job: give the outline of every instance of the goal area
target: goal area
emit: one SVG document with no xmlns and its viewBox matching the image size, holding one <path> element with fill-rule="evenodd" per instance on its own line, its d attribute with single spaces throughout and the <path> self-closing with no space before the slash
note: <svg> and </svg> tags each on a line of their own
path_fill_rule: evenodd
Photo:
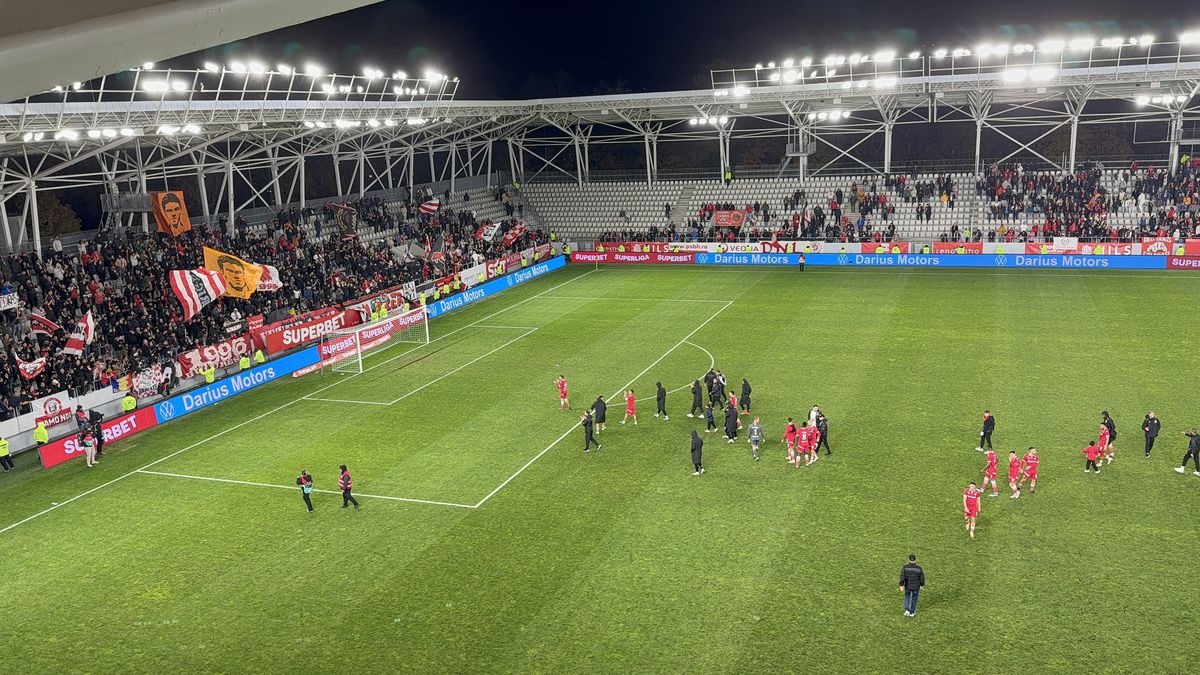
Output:
<svg viewBox="0 0 1200 675">
<path fill-rule="evenodd" d="M 363 373 L 363 359 L 368 353 L 392 342 L 422 344 L 429 344 L 428 316 L 424 306 L 401 313 L 396 313 L 376 321 L 330 332 L 322 337 L 320 345 L 321 367 L 329 366 L 334 373 Z"/>
</svg>

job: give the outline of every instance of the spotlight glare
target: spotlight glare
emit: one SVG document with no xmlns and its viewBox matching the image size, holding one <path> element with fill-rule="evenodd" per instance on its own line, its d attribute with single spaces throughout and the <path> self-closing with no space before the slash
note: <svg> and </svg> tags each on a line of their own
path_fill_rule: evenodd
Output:
<svg viewBox="0 0 1200 675">
<path fill-rule="evenodd" d="M 101 129 L 101 133 L 104 138 L 114 138 L 117 134 L 117 130 L 109 128 Z"/>
<path fill-rule="evenodd" d="M 1030 74 L 1030 78 L 1035 81 L 1046 81 L 1051 79 L 1055 76 L 1057 72 L 1055 68 L 1046 66 L 1042 66 L 1033 68 Z"/>
<path fill-rule="evenodd" d="M 1150 100 L 1149 96 L 1138 96 L 1135 101 L 1137 105 L 1145 105 L 1149 104 Z"/>
<path fill-rule="evenodd" d="M 943 48 L 939 48 L 933 52 L 933 57 L 939 59 L 943 58 L 948 54 L 947 49 Z"/>
<path fill-rule="evenodd" d="M 212 73 L 216 73 L 220 72 L 221 68 L 217 63 L 209 61 L 211 62 L 205 62 L 204 67 L 205 70 Z"/>
<path fill-rule="evenodd" d="M 1037 46 L 1040 51 L 1051 53 L 1057 53 L 1062 52 L 1065 48 L 1065 42 L 1060 39 L 1048 39 L 1043 41 Z"/>
<path fill-rule="evenodd" d="M 324 70 L 322 67 L 314 63 L 307 63 L 304 68 L 305 74 L 311 76 L 318 76 L 323 74 Z"/>
<path fill-rule="evenodd" d="M 266 66 L 262 62 L 256 61 L 251 61 L 247 66 L 249 71 L 254 74 L 259 75 L 266 73 Z"/>
</svg>

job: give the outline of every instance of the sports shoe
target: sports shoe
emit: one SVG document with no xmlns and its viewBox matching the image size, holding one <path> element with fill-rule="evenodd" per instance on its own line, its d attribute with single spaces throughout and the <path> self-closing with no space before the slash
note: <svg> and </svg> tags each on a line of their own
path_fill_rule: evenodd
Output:
<svg viewBox="0 0 1200 675">
<path fill-rule="evenodd" d="M 1200 471 L 1193 471 L 1193 475 L 1198 476 L 1200 476 Z"/>
<path fill-rule="evenodd" d="M 700 472 L 701 474 L 705 473 L 706 470 L 703 468 L 702 467 Z"/>
<path fill-rule="evenodd" d="M 689 418 L 693 418 L 694 416 L 692 413 L 688 413 L 687 416 Z"/>
<path fill-rule="evenodd" d="M 656 418 L 659 417 L 659 413 L 655 413 L 654 415 Z"/>
<path fill-rule="evenodd" d="M 664 415 L 662 419 L 664 420 L 662 421 L 669 421 L 669 416 Z"/>
<path fill-rule="evenodd" d="M 998 492 L 997 492 L 989 494 L 992 497 L 998 497 Z"/>
<path fill-rule="evenodd" d="M 597 451 L 600 451 L 598 450 L 602 449 L 602 445 L 597 444 Z"/>
<path fill-rule="evenodd" d="M 910 617 L 914 616 L 911 612 L 907 611 L 905 611 L 903 616 Z"/>
<path fill-rule="evenodd" d="M 1185 473 L 1186 469 L 1185 468 L 1181 466 L 1174 469 L 1174 471 L 1181 474 Z"/>
<path fill-rule="evenodd" d="M 1091 473 L 1090 469 L 1085 468 L 1085 473 Z"/>
<path fill-rule="evenodd" d="M 619 422 L 619 424 L 624 425 L 626 423 L 625 420 L 623 420 Z"/>
<path fill-rule="evenodd" d="M 983 448 L 981 447 L 976 447 L 975 450 L 979 452 L 982 452 L 983 450 Z"/>
<path fill-rule="evenodd" d="M 1098 468 L 1095 473 L 1098 476 L 1100 474 L 1100 470 Z"/>
<path fill-rule="evenodd" d="M 700 472 L 696 471 L 694 471 L 692 475 L 696 476 L 700 475 Z"/>
</svg>

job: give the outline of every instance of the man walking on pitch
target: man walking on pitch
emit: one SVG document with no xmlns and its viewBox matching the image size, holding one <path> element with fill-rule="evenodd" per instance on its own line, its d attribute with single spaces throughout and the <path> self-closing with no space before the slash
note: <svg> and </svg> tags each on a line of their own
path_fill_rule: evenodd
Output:
<svg viewBox="0 0 1200 675">
<path fill-rule="evenodd" d="M 703 416 L 703 391 L 699 380 L 695 380 L 691 388 L 693 399 L 691 410 L 686 416 L 690 418 Z"/>
<path fill-rule="evenodd" d="M 1022 467 L 1020 458 L 1017 455 L 1016 450 L 1011 450 L 1009 457 L 1009 471 L 1008 475 L 1011 492 L 1010 498 L 1017 499 L 1020 495 L 1020 476 Z"/>
<path fill-rule="evenodd" d="M 602 432 L 605 428 L 607 404 L 602 396 L 598 396 L 592 407 L 592 414 L 596 432 Z"/>
<path fill-rule="evenodd" d="M 1147 414 L 1143 424 L 1143 429 L 1145 436 L 1145 457 L 1149 458 L 1155 441 L 1160 431 L 1161 423 L 1157 417 L 1155 412 L 1151 409 Z"/>
<path fill-rule="evenodd" d="M 736 408 L 730 404 L 725 407 L 725 422 L 724 429 L 728 440 L 727 442 L 732 444 L 736 442 L 738 427 L 738 414 Z"/>
<path fill-rule="evenodd" d="M 995 419 L 989 410 L 985 410 L 983 414 L 983 425 L 980 434 L 980 442 L 976 449 L 982 453 L 985 443 L 988 450 L 992 449 L 992 442 L 991 438 L 995 427 Z"/>
<path fill-rule="evenodd" d="M 750 414 L 751 410 L 751 395 L 752 389 L 747 379 L 743 378 L 741 389 L 741 395 L 738 402 L 741 410 L 741 414 Z"/>
<path fill-rule="evenodd" d="M 581 425 L 585 434 L 585 453 L 590 451 L 590 445 L 595 443 L 598 451 L 602 447 L 594 437 L 594 421 L 590 412 L 585 412 L 581 417 Z"/>
<path fill-rule="evenodd" d="M 817 449 L 822 445 L 824 446 L 826 451 L 825 454 L 830 456 L 831 452 L 828 441 L 828 424 L 827 419 L 823 413 L 819 411 L 817 417 L 816 424 L 819 436 L 818 440 Z"/>
<path fill-rule="evenodd" d="M 560 401 L 560 411 L 566 410 L 570 410 L 570 404 L 568 396 L 568 384 L 565 375 L 559 375 L 561 376 L 554 381 L 558 389 Z"/>
<path fill-rule="evenodd" d="M 355 509 L 359 508 L 359 504 L 352 495 L 352 482 L 351 477 L 346 465 L 339 466 L 340 472 L 340 476 L 338 480 L 338 486 L 342 493 L 343 497 L 343 504 L 342 508 L 346 508 L 352 503 Z"/>
<path fill-rule="evenodd" d="M 693 475 L 700 475 L 705 472 L 702 462 L 702 453 L 703 441 L 696 431 L 692 429 L 691 436 L 691 457 L 694 468 Z"/>
<path fill-rule="evenodd" d="M 926 583 L 922 568 L 917 564 L 915 555 L 909 555 L 907 564 L 903 566 L 900 575 L 899 587 L 904 593 L 904 615 L 908 617 L 915 616 L 919 593 Z"/>
<path fill-rule="evenodd" d="M 996 483 L 996 479 L 998 463 L 998 454 L 993 450 L 989 450 L 986 454 L 986 465 L 983 471 L 984 475 L 984 479 L 981 488 L 985 490 L 990 481 L 992 488 L 991 496 L 995 497 L 998 496 L 998 488 Z"/>
<path fill-rule="evenodd" d="M 976 520 L 980 510 L 980 499 L 983 493 L 972 480 L 963 494 L 963 500 L 964 516 L 967 530 L 971 539 L 974 539 Z"/>
<path fill-rule="evenodd" d="M 760 446 L 764 437 L 762 424 L 759 417 L 754 417 L 748 431 L 749 442 L 752 449 L 752 455 L 755 462 L 759 461 L 759 456 Z"/>
<path fill-rule="evenodd" d="M 1036 448 L 1030 447 L 1027 453 L 1022 459 L 1024 467 L 1024 476 L 1020 482 L 1020 486 L 1028 479 L 1031 484 L 1030 494 L 1036 494 L 1036 486 L 1038 467 L 1040 460 Z"/>
<path fill-rule="evenodd" d="M 1184 456 L 1180 466 L 1174 470 L 1178 473 L 1184 473 L 1189 459 L 1194 461 L 1195 470 L 1193 471 L 1193 475 L 1200 476 L 1200 434 L 1194 426 L 1190 431 L 1182 433 L 1189 438 L 1189 445 L 1187 453 Z"/>
<path fill-rule="evenodd" d="M 313 480 L 305 469 L 301 469 L 300 475 L 297 477 L 296 482 L 301 489 L 302 497 L 308 512 L 313 512 L 313 505 L 311 499 L 311 495 L 313 491 Z"/>
<path fill-rule="evenodd" d="M 636 399 L 633 390 L 631 389 L 626 392 L 625 397 L 626 408 L 624 416 L 620 424 L 624 425 L 629 418 L 632 417 L 634 426 L 638 425 L 636 411 Z"/>
<path fill-rule="evenodd" d="M 1106 459 L 1106 463 L 1110 464 L 1115 458 L 1114 444 L 1117 437 L 1117 429 L 1114 421 L 1107 410 L 1102 411 L 1102 424 L 1107 428 L 1107 443 L 1100 447 L 1105 451 Z"/>
<path fill-rule="evenodd" d="M 657 407 L 655 417 L 659 417 L 661 414 L 661 418 L 664 422 L 669 420 L 665 407 L 667 391 L 666 391 L 661 382 L 656 382 L 656 405 Z"/>
<path fill-rule="evenodd" d="M 712 402 L 710 402 L 705 409 L 704 415 L 706 422 L 706 433 L 709 433 L 717 429 L 715 421 L 715 415 Z"/>
</svg>

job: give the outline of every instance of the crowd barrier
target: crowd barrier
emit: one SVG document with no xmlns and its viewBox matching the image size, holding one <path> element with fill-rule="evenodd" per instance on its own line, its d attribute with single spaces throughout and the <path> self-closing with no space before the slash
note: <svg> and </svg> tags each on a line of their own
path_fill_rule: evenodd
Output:
<svg viewBox="0 0 1200 675">
<path fill-rule="evenodd" d="M 626 253 L 606 251 L 602 252 L 573 252 L 570 259 L 574 263 L 623 264 L 643 264 L 798 267 L 802 256 L 806 266 L 824 267 L 919 268 L 999 268 L 1173 270 L 1200 270 L 1200 257 L 1149 255 L 1104 255 L 1000 253 L 996 254 L 844 253 L 693 253 L 654 252 Z"/>
</svg>

